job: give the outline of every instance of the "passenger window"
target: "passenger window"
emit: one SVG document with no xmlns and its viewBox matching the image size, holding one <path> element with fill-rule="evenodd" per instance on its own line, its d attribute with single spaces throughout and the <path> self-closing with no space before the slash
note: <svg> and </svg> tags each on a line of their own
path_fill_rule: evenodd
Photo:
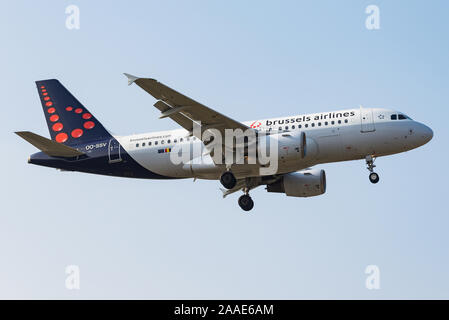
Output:
<svg viewBox="0 0 449 320">
<path fill-rule="evenodd" d="M 335 121 L 331 121 L 331 125 L 334 125 L 335 123 Z"/>
<path fill-rule="evenodd" d="M 397 116 L 398 115 L 395 114 L 391 115 L 391 120 L 397 120 Z"/>
<path fill-rule="evenodd" d="M 282 131 L 282 127 L 279 127 L 279 131 Z"/>
<path fill-rule="evenodd" d="M 290 128 L 287 126 L 286 125 L 285 130 L 288 130 Z"/>
<path fill-rule="evenodd" d="M 308 124 L 305 124 L 306 129 L 308 126 Z"/>
<path fill-rule="evenodd" d="M 341 120 L 338 120 L 338 124 L 341 124 Z"/>
<path fill-rule="evenodd" d="M 292 129 L 295 129 L 295 126 L 293 124 Z"/>
<path fill-rule="evenodd" d="M 325 123 L 326 127 L 328 124 L 327 120 Z"/>
<path fill-rule="evenodd" d="M 139 143 L 138 144 L 137 142 L 136 147 L 139 147 Z"/>
<path fill-rule="evenodd" d="M 161 144 L 164 144 L 166 142 L 163 140 L 162 139 Z"/>
<path fill-rule="evenodd" d="M 345 119 L 344 122 L 347 123 L 348 123 L 348 119 Z"/>
<path fill-rule="evenodd" d="M 403 114 L 399 114 L 398 117 L 399 120 L 405 120 L 406 118 Z"/>
<path fill-rule="evenodd" d="M 148 146 L 151 146 L 152 142 L 148 142 Z"/>
<path fill-rule="evenodd" d="M 321 122 L 318 122 L 318 126 L 321 126 Z"/>
<path fill-rule="evenodd" d="M 301 127 L 302 129 L 302 125 L 298 125 L 299 130 Z"/>
<path fill-rule="evenodd" d="M 156 142 L 153 144 L 158 145 L 158 141 L 154 141 Z"/>
<path fill-rule="evenodd" d="M 311 126 L 314 127 L 315 127 L 315 123 L 312 123 Z"/>
<path fill-rule="evenodd" d="M 183 142 L 183 138 L 180 138 L 180 142 Z"/>
<path fill-rule="evenodd" d="M 168 139 L 167 142 L 169 145 L 171 140 L 169 139 Z"/>
<path fill-rule="evenodd" d="M 145 147 L 146 144 L 144 143 L 146 142 L 142 143 L 142 147 Z"/>
<path fill-rule="evenodd" d="M 174 143 L 177 143 L 177 139 L 174 139 Z"/>
</svg>

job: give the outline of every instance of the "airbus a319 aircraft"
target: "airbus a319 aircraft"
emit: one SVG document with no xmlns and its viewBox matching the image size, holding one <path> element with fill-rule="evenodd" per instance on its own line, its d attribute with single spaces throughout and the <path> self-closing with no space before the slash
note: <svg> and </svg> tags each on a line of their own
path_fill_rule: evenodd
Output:
<svg viewBox="0 0 449 320">
<path fill-rule="evenodd" d="M 242 122 L 234 120 L 185 96 L 154 79 L 140 78 L 127 74 L 129 86 L 134 83 L 158 100 L 154 105 L 161 113 L 160 118 L 170 118 L 182 128 L 173 130 L 121 136 L 113 135 L 56 79 L 35 82 L 51 136 L 51 140 L 28 131 L 15 132 L 40 150 L 29 157 L 28 163 L 64 170 L 123 177 L 151 179 L 172 179 L 187 178 L 221 180 L 223 196 L 239 191 L 243 192 L 238 201 L 239 206 L 247 212 L 255 205 L 248 191 L 264 184 L 268 192 L 284 193 L 288 196 L 305 197 L 321 195 L 326 191 L 326 171 L 310 168 L 316 165 L 325 163 L 364 159 L 369 171 L 369 180 L 373 183 L 379 182 L 379 175 L 374 172 L 374 160 L 379 157 L 407 151 L 423 145 L 432 139 L 433 133 L 429 127 L 412 119 L 402 112 L 383 108 L 367 108 L 361 107 L 336 111 Z M 257 159 L 250 164 L 247 153 L 248 139 L 243 142 L 243 163 L 217 161 L 211 150 L 213 138 L 203 139 L 205 133 L 213 130 L 225 136 L 225 131 L 229 129 L 255 133 L 257 147 L 262 135 L 277 149 L 269 154 L 277 157 L 275 171 L 262 173 L 267 164 Z M 170 160 L 173 151 L 188 152 L 188 160 L 178 163 Z M 239 146 L 237 142 L 229 148 L 235 149 Z M 191 153 L 193 149 L 200 150 L 200 154 Z M 223 150 L 229 149 L 222 140 Z"/>
</svg>

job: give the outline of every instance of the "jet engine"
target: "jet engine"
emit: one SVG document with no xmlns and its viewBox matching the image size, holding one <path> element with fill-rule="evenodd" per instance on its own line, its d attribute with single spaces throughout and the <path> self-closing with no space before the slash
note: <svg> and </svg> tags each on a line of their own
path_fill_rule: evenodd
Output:
<svg viewBox="0 0 449 320">
<path fill-rule="evenodd" d="M 288 196 L 299 197 L 308 197 L 320 195 L 325 193 L 326 189 L 326 176 L 324 170 L 313 169 L 309 169 L 296 172 L 285 174 L 281 179 L 274 183 L 267 185 L 267 192 L 273 192 L 284 193 Z"/>
</svg>

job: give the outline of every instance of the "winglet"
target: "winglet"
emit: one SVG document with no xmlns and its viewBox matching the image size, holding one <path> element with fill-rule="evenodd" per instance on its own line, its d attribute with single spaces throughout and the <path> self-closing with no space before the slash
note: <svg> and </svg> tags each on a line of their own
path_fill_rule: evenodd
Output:
<svg viewBox="0 0 449 320">
<path fill-rule="evenodd" d="M 130 85 L 134 83 L 135 81 L 139 79 L 138 77 L 131 75 L 127 73 L 124 73 L 124 74 L 128 79 L 128 85 Z"/>
</svg>

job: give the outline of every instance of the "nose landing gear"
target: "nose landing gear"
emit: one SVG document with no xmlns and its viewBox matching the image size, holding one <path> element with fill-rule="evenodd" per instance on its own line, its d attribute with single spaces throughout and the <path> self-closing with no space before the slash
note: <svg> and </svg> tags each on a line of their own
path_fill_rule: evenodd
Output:
<svg viewBox="0 0 449 320">
<path fill-rule="evenodd" d="M 254 202 L 248 193 L 248 189 L 246 187 L 245 189 L 245 194 L 239 197 L 238 202 L 239 206 L 245 211 L 250 211 L 254 206 Z"/>
<path fill-rule="evenodd" d="M 374 184 L 378 183 L 379 181 L 379 175 L 372 170 L 376 167 L 374 164 L 375 159 L 374 157 L 370 155 L 371 156 L 366 156 L 366 160 L 367 168 L 370 172 L 369 177 L 370 182 Z"/>
</svg>

